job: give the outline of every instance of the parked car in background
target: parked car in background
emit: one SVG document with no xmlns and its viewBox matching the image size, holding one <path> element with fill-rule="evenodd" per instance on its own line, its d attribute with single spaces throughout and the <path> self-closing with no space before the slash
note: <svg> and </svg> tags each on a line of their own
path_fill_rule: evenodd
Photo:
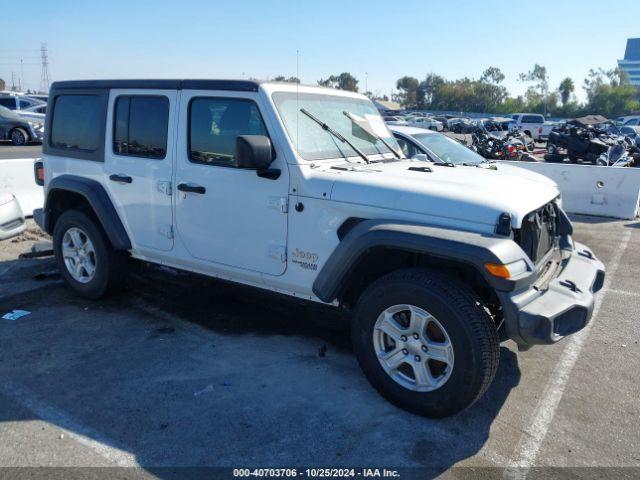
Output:
<svg viewBox="0 0 640 480">
<path fill-rule="evenodd" d="M 0 140 L 9 140 L 16 146 L 26 145 L 30 142 L 42 142 L 44 131 L 44 124 L 32 121 L 22 117 L 15 112 L 4 107 L 0 106 Z"/>
<path fill-rule="evenodd" d="M 28 109 L 17 110 L 13 111 L 21 117 L 33 122 L 36 123 L 44 124 L 46 116 L 46 104 L 29 107 Z"/>
<path fill-rule="evenodd" d="M 46 102 L 43 104 L 37 105 L 27 108 L 22 111 L 26 112 L 30 112 L 42 114 L 46 114 L 47 106 Z"/>
<path fill-rule="evenodd" d="M 627 117 L 622 125 L 625 126 L 639 126 L 640 124 L 640 116 L 634 116 L 632 117 Z"/>
<path fill-rule="evenodd" d="M 16 236 L 24 231 L 26 227 L 26 224 L 24 215 L 18 201 L 13 194 L 7 191 L 0 190 L 0 240 L 4 240 Z"/>
<path fill-rule="evenodd" d="M 408 122 L 401 117 L 399 116 L 384 116 L 383 119 L 388 125 L 408 125 Z"/>
<path fill-rule="evenodd" d="M 45 103 L 39 100 L 35 99 L 22 95 L 6 95 L 4 96 L 0 96 L 0 105 L 11 110 L 23 110 L 28 109 L 35 106 L 39 106 L 46 105 Z"/>
<path fill-rule="evenodd" d="M 422 117 L 418 117 L 414 116 L 408 120 L 408 124 L 413 126 L 432 130 L 440 132 L 443 131 L 444 127 L 442 123 L 430 117 L 426 116 Z"/>
<path fill-rule="evenodd" d="M 467 166 L 473 166 L 496 169 L 505 173 L 516 175 L 551 186 L 556 186 L 555 182 L 544 176 L 528 170 L 504 163 L 497 163 L 486 159 L 476 152 L 465 145 L 443 134 L 413 127 L 391 126 L 389 128 L 407 158 L 419 158 L 424 155 L 424 159 L 436 163 L 442 163 Z"/>
<path fill-rule="evenodd" d="M 546 140 L 554 125 L 548 122 L 546 122 L 544 116 L 540 114 L 528 113 L 515 113 L 510 116 L 516 121 L 516 125 L 527 135 L 538 141 Z"/>
<path fill-rule="evenodd" d="M 478 124 L 473 120 L 469 118 L 462 117 L 458 118 L 453 118 L 448 120 L 447 125 L 447 129 L 452 132 L 462 134 L 471 133 L 479 128 Z"/>
</svg>

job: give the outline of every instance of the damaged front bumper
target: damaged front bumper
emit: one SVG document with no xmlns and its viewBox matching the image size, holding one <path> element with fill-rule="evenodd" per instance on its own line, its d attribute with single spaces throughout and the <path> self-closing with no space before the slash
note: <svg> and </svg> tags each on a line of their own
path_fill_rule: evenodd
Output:
<svg viewBox="0 0 640 480">
<path fill-rule="evenodd" d="M 561 259 L 548 268 L 553 268 L 551 278 L 544 281 L 542 285 L 536 283 L 512 292 L 503 292 L 499 294 L 503 309 L 507 336 L 523 347 L 539 344 L 551 344 L 584 328 L 591 319 L 594 308 L 594 294 L 603 288 L 605 274 L 605 267 L 586 246 L 569 240 L 569 246 L 561 250 Z"/>
</svg>

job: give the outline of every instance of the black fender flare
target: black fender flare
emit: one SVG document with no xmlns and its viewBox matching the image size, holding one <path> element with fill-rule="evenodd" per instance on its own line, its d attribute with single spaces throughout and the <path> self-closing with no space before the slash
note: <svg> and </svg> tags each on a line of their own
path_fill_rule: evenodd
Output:
<svg viewBox="0 0 640 480">
<path fill-rule="evenodd" d="M 49 234 L 53 233 L 54 225 L 51 224 L 52 217 L 51 212 L 54 207 L 51 203 L 55 196 L 55 192 L 66 191 L 78 194 L 85 198 L 95 213 L 112 245 L 115 250 L 128 250 L 132 248 L 130 240 L 122 222 L 105 189 L 100 183 L 92 179 L 71 175 L 61 175 L 52 179 L 47 186 L 47 195 L 45 203 L 43 223 L 44 228 Z"/>
<path fill-rule="evenodd" d="M 530 274 L 516 281 L 494 277 L 485 268 L 484 263 L 506 264 L 522 259 L 526 261 L 532 273 L 536 269 L 522 249 L 510 238 L 497 235 L 470 232 L 393 220 L 363 220 L 348 231 L 323 266 L 313 283 L 313 292 L 321 300 L 328 303 L 337 299 L 346 286 L 346 282 L 361 257 L 373 248 L 395 248 L 414 253 L 422 253 L 471 266 L 479 273 L 492 288 L 501 291 L 511 291 L 528 281 Z"/>
</svg>

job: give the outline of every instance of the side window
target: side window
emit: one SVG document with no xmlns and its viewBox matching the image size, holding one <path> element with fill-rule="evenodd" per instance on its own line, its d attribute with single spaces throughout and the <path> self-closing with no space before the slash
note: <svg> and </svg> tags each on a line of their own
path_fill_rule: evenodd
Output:
<svg viewBox="0 0 640 480">
<path fill-rule="evenodd" d="M 169 108 L 169 100 L 165 97 L 136 95 L 138 96 L 119 96 L 116 100 L 114 110 L 113 148 L 114 153 L 121 155 L 158 159 L 166 158 Z"/>
<path fill-rule="evenodd" d="M 230 167 L 235 167 L 235 150 L 236 138 L 241 135 L 268 135 L 257 106 L 252 100 L 232 98 L 196 98 L 191 101 L 189 109 L 189 157 L 192 162 Z"/>
<path fill-rule="evenodd" d="M 61 95 L 56 97 L 54 105 L 50 142 L 51 146 L 55 148 L 89 152 L 93 152 L 100 148 L 101 134 L 101 98 L 96 95 Z"/>
<path fill-rule="evenodd" d="M 35 103 L 24 100 L 20 99 L 19 104 L 20 102 L 20 109 L 26 109 L 33 106 L 34 104 Z"/>
<path fill-rule="evenodd" d="M 15 110 L 16 108 L 16 101 L 14 97 L 7 97 L 3 98 L 0 98 L 0 106 L 6 107 L 7 108 L 11 110 Z"/>
</svg>

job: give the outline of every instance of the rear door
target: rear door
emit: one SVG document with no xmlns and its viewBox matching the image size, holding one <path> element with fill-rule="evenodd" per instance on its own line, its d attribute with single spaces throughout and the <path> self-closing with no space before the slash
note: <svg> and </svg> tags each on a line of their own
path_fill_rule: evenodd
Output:
<svg viewBox="0 0 640 480">
<path fill-rule="evenodd" d="M 112 90 L 109 99 L 109 112 L 106 133 L 105 160 L 105 183 L 129 234 L 134 248 L 150 250 L 168 251 L 173 248 L 172 191 L 171 184 L 174 160 L 175 128 L 178 106 L 176 90 Z"/>
</svg>

